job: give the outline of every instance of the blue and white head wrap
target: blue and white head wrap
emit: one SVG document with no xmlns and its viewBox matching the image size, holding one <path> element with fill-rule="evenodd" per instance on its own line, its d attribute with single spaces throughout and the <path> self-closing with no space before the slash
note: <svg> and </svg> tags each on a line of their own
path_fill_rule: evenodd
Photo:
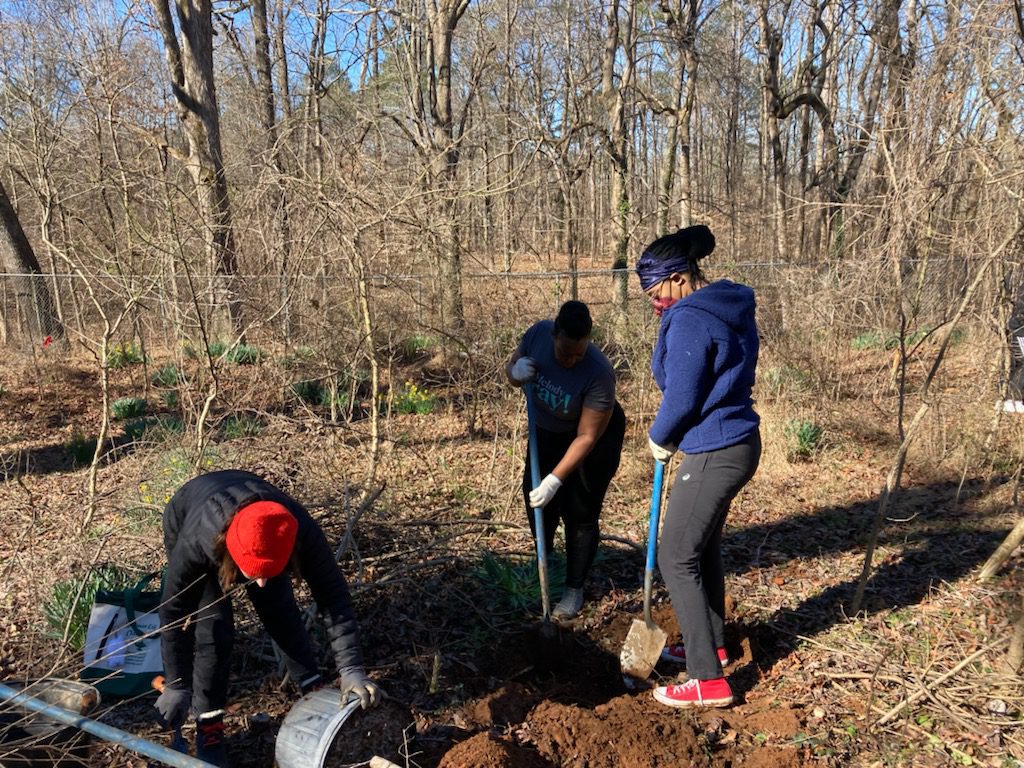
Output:
<svg viewBox="0 0 1024 768">
<path fill-rule="evenodd" d="M 636 271 L 642 287 L 645 291 L 676 273 L 689 273 L 695 270 L 697 261 L 711 253 L 715 246 L 715 237 L 706 225 L 694 225 L 657 239 L 648 246 L 636 264 Z"/>
</svg>

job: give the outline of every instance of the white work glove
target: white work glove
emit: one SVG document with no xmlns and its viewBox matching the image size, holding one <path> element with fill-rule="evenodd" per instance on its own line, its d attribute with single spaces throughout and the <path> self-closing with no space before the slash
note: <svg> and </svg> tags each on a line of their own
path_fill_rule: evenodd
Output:
<svg viewBox="0 0 1024 768">
<path fill-rule="evenodd" d="M 525 356 L 519 358 L 512 366 L 510 370 L 510 374 L 513 380 L 520 384 L 533 380 L 536 374 L 536 363 L 532 358 Z"/>
<path fill-rule="evenodd" d="M 530 504 L 534 508 L 543 508 L 549 503 L 562 485 L 562 481 L 558 477 L 553 474 L 548 474 L 537 487 L 532 490 L 529 495 Z"/>
<path fill-rule="evenodd" d="M 678 450 L 677 446 L 670 444 L 665 446 L 661 446 L 649 437 L 649 445 L 651 452 L 656 460 L 666 464 L 668 463 L 674 453 Z"/>
</svg>

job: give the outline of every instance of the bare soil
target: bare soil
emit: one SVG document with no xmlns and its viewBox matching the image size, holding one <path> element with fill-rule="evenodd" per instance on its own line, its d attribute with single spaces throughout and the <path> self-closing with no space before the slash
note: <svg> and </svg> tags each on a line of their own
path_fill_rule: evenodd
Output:
<svg viewBox="0 0 1024 768">
<path fill-rule="evenodd" d="M 516 497 L 521 458 L 521 417 L 508 399 L 482 405 L 484 431 L 471 434 L 455 404 L 428 416 L 395 416 L 386 423 L 378 478 L 366 478 L 364 426 L 340 424 L 278 404 L 260 374 L 246 371 L 246 386 L 226 387 L 224 409 L 247 407 L 262 415 L 260 435 L 221 441 L 209 466 L 243 466 L 260 472 L 308 504 L 334 543 L 342 539 L 361 494 L 384 479 L 387 488 L 354 528 L 355 547 L 342 561 L 355 598 L 369 671 L 391 696 L 385 707 L 353 717 L 333 750 L 327 765 L 364 764 L 374 755 L 419 768 L 510 768 L 634 766 L 979 765 L 1007 768 L 1024 756 L 1020 678 L 1000 666 L 1023 579 L 1019 559 L 984 586 L 971 577 L 1017 519 L 1016 491 L 1005 460 L 965 473 L 989 408 L 958 400 L 951 382 L 946 411 L 964 415 L 913 456 L 879 544 L 865 608 L 858 617 L 845 615 L 863 560 L 863 545 L 894 448 L 891 404 L 883 398 L 839 400 L 815 415 L 826 425 L 829 442 L 809 461 L 794 461 L 783 451 L 780 405 L 765 401 L 766 454 L 760 473 L 735 502 L 726 531 L 729 605 L 727 673 L 738 700 L 730 709 L 693 712 L 664 708 L 645 690 L 625 687 L 617 655 L 632 620 L 640 616 L 643 560 L 641 552 L 612 538 L 603 543 L 581 618 L 561 628 L 556 658 L 537 658 L 537 603 L 515 608 L 480 573 L 484 551 L 529 564 L 532 544 Z M 147 571 L 162 564 L 158 499 L 142 504 L 140 485 L 158 481 L 172 444 L 137 446 L 123 442 L 118 425 L 98 477 L 98 507 L 92 528 L 77 532 L 87 504 L 86 469 L 77 465 L 67 445 L 75 434 L 96 434 L 97 388 L 89 361 L 48 361 L 1 374 L 0 452 L 6 480 L 0 488 L 0 679 L 31 679 L 52 673 L 74 676 L 80 663 L 45 626 L 40 609 L 54 584 L 103 561 Z M 269 768 L 276 733 L 296 694 L 279 676 L 262 630 L 241 599 L 227 732 L 238 768 Z M 642 543 L 651 470 L 643 447 L 642 413 L 631 419 L 627 450 L 603 514 L 603 533 Z M 149 698 L 103 702 L 101 720 L 168 745 Z M 89 759 L 96 766 L 142 766 L 141 757 L 100 742 Z M 655 619 L 675 641 L 680 635 L 666 591 L 656 588 Z M 888 361 L 852 358 L 849 377 L 861 377 L 865 392 Z M 115 395 L 137 393 L 140 373 L 118 372 Z M 1002 426 L 996 452 L 1019 439 L 1019 424 Z M 671 683 L 680 670 L 659 663 L 650 683 Z M 954 381 L 970 382 L 976 368 L 953 360 Z M 879 720 L 911 696 L 897 717 Z"/>
</svg>

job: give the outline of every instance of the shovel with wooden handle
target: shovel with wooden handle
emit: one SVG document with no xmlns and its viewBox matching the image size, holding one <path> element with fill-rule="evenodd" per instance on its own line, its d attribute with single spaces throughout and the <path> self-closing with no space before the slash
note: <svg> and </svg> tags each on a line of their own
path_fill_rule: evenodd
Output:
<svg viewBox="0 0 1024 768">
<path fill-rule="evenodd" d="M 667 635 L 653 620 L 651 614 L 651 605 L 653 574 L 655 563 L 665 463 L 656 460 L 650 510 L 646 566 L 645 566 L 643 620 L 634 618 L 620 653 L 620 665 L 622 673 L 638 680 L 644 680 L 649 676 L 660 657 L 661 652 L 665 645 Z"/>
<path fill-rule="evenodd" d="M 544 529 L 543 508 L 533 508 L 539 581 L 541 594 L 543 619 L 541 629 L 541 637 L 547 641 L 557 637 L 557 630 L 551 623 L 545 530 Z M 533 401 L 533 393 L 534 385 L 528 381 L 523 387 L 527 405 L 528 431 L 531 479 L 534 488 L 541 484 L 537 444 L 535 405 Z"/>
</svg>

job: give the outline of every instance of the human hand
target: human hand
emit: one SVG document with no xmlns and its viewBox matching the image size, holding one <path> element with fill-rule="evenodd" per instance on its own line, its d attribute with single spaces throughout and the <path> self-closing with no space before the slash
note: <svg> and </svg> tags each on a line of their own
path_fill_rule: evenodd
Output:
<svg viewBox="0 0 1024 768">
<path fill-rule="evenodd" d="M 529 495 L 530 503 L 533 508 L 543 508 L 550 502 L 562 485 L 562 481 L 558 477 L 553 474 L 548 474 L 537 487 L 532 490 Z"/>
<path fill-rule="evenodd" d="M 666 465 L 674 453 L 678 450 L 677 446 L 670 444 L 662 446 L 649 437 L 649 447 L 655 459 Z"/>
<path fill-rule="evenodd" d="M 342 693 L 342 703 L 346 701 L 349 691 L 359 698 L 362 709 L 366 709 L 379 703 L 383 695 L 381 688 L 369 678 L 361 667 L 350 667 L 340 671 L 340 686 Z"/>
<path fill-rule="evenodd" d="M 172 728 L 178 728 L 183 724 L 189 713 L 192 699 L 192 691 L 187 689 L 164 687 L 154 706 L 157 708 L 165 722 Z"/>
<path fill-rule="evenodd" d="M 520 384 L 533 380 L 536 375 L 536 363 L 532 358 L 525 356 L 515 361 L 510 370 L 510 375 L 513 380 Z"/>
</svg>

